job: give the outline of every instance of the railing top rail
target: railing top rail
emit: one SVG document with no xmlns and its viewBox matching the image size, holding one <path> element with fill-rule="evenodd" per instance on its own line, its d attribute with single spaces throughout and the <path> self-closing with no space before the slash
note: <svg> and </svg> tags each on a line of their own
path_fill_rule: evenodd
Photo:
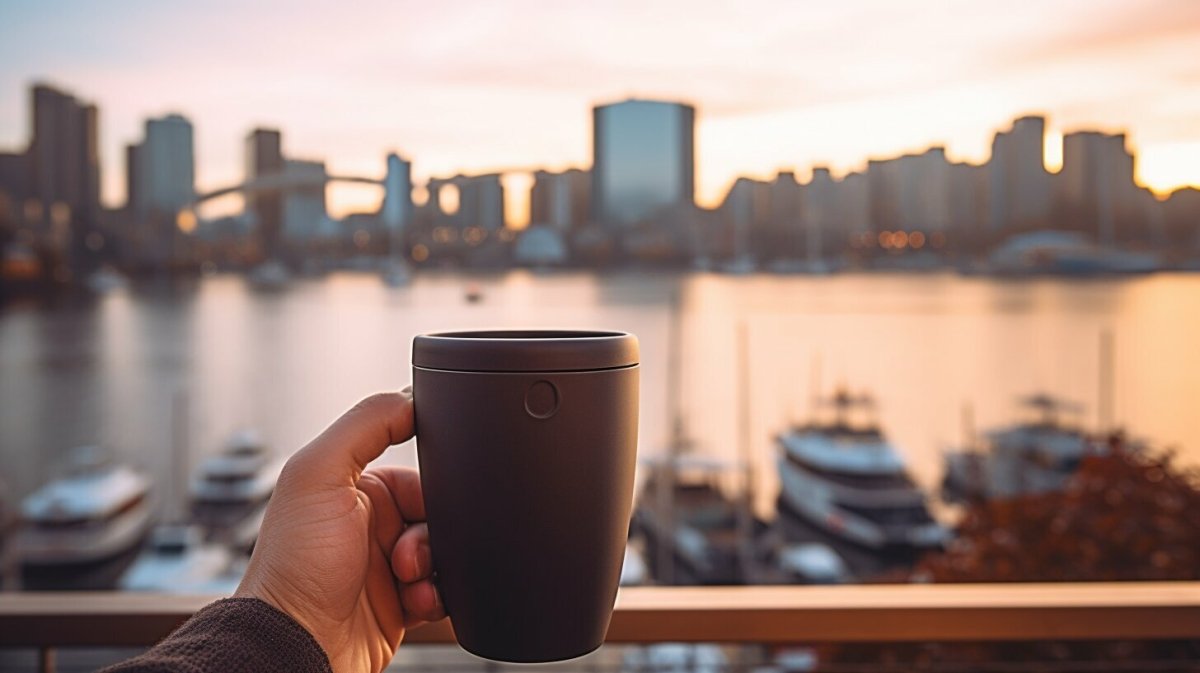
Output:
<svg viewBox="0 0 1200 673">
<path fill-rule="evenodd" d="M 950 585 L 864 585 L 825 587 L 635 587 L 621 590 L 607 640 L 616 643 L 691 642 L 770 643 L 960 641 L 1005 641 L 1200 638 L 1200 582 L 1135 583 L 1099 583 Z M 217 596 L 170 596 L 112 593 L 0 593 L 0 647 L 138 646 L 153 644 Z M 433 644 L 454 642 L 450 624 L 443 622 L 411 630 L 406 642 Z"/>
</svg>

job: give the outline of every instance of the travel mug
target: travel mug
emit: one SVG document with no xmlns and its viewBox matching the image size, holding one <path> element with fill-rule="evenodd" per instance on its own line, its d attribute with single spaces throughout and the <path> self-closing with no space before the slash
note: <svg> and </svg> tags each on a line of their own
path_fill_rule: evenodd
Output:
<svg viewBox="0 0 1200 673">
<path fill-rule="evenodd" d="M 618 586 L 631 513 L 638 424 L 639 354 L 637 338 L 627 333 L 579 331 L 476 331 L 418 335 L 413 342 L 413 386 L 417 448 L 436 583 L 460 646 L 479 657 L 508 662 L 546 662 L 574 658 L 598 648 L 606 634 Z"/>
</svg>

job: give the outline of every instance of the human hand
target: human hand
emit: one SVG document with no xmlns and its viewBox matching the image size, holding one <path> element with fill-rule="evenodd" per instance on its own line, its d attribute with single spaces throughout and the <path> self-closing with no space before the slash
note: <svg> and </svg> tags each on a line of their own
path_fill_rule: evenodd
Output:
<svg viewBox="0 0 1200 673">
<path fill-rule="evenodd" d="M 250 563 L 235 596 L 259 598 L 298 621 L 325 650 L 334 671 L 381 671 L 393 657 L 407 627 L 445 617 L 444 608 L 431 580 L 432 567 L 419 474 L 414 469 L 391 467 L 363 469 L 389 446 L 409 439 L 413 433 L 413 408 L 411 388 L 401 392 L 374 395 L 357 404 L 287 462 L 270 501 Z"/>
</svg>

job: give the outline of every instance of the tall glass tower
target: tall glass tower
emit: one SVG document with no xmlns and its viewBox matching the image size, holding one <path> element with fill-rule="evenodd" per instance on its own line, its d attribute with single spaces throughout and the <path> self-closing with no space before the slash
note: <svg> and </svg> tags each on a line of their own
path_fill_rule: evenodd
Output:
<svg viewBox="0 0 1200 673">
<path fill-rule="evenodd" d="M 629 225 L 648 218 L 661 208 L 682 203 L 691 204 L 694 200 L 694 107 L 679 103 L 632 99 L 595 107 L 593 113 L 592 215 L 596 221 L 614 225 Z"/>
</svg>

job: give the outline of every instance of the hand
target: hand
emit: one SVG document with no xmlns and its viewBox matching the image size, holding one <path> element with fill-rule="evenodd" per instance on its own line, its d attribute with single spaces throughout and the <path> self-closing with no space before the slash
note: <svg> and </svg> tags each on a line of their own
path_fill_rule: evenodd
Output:
<svg viewBox="0 0 1200 673">
<path fill-rule="evenodd" d="M 411 388 L 398 393 L 377 394 L 360 402 L 287 462 L 270 501 L 252 558 L 235 596 L 259 598 L 297 620 L 325 650 L 334 671 L 381 671 L 393 657 L 407 627 L 445 617 L 443 606 L 430 578 L 432 567 L 419 474 L 413 469 L 385 467 L 363 470 L 389 446 L 405 441 L 414 434 Z"/>
</svg>

